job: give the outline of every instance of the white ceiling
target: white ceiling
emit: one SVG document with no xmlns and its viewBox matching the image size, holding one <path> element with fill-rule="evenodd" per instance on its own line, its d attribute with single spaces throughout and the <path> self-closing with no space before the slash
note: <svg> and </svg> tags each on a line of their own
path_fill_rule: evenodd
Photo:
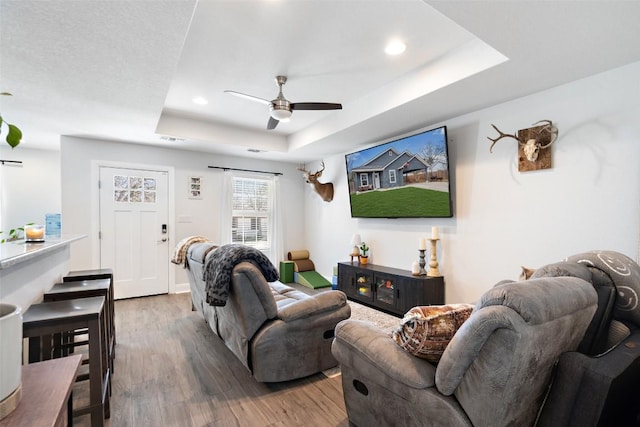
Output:
<svg viewBox="0 0 640 427">
<path fill-rule="evenodd" d="M 14 97 L 0 97 L 2 118 L 22 128 L 24 147 L 58 149 L 60 135 L 72 135 L 295 162 L 313 160 L 378 141 L 473 111 L 640 60 L 640 1 L 583 1 L 260 0 L 74 1 L 0 0 L 0 91 L 12 92 Z M 268 107 L 222 92 L 227 89 L 273 100 L 278 92 L 273 77 L 282 74 L 289 78 L 282 92 L 292 102 L 341 102 L 343 111 L 294 111 L 291 121 L 267 132 Z M 383 53 L 384 43 L 395 37 L 406 41 L 407 51 L 393 58 Z M 192 102 L 197 95 L 209 99 L 204 107 Z M 248 147 L 267 151 L 259 153 L 247 152 Z"/>
</svg>

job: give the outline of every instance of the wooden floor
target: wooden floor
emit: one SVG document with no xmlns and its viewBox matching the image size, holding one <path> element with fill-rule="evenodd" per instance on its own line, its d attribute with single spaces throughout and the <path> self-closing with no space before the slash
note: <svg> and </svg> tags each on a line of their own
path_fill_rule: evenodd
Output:
<svg viewBox="0 0 640 427">
<path fill-rule="evenodd" d="M 157 296 L 115 301 L 117 336 L 115 372 L 112 378 L 111 417 L 107 422 L 109 427 L 144 426 L 162 427 L 215 426 L 348 426 L 342 392 L 341 377 L 328 378 L 321 374 L 290 382 L 266 384 L 254 381 L 247 370 L 210 330 L 198 312 L 191 312 L 190 294 Z M 74 425 L 89 426 L 90 420 L 88 416 L 74 418 Z M 83 400 L 82 384 L 74 393 L 74 400 Z"/>
</svg>

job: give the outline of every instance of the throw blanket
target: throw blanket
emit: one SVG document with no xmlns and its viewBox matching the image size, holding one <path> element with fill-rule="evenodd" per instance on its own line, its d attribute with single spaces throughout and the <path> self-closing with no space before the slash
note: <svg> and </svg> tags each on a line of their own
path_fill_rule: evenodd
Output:
<svg viewBox="0 0 640 427">
<path fill-rule="evenodd" d="M 190 246 L 195 243 L 208 242 L 210 241 L 206 237 L 198 236 L 191 236 L 183 239 L 177 244 L 172 255 L 171 262 L 178 265 L 183 265 L 183 268 L 188 268 L 188 265 L 186 257 L 187 252 Z"/>
<path fill-rule="evenodd" d="M 206 300 L 207 303 L 214 306 L 225 306 L 229 295 L 229 288 L 231 281 L 231 277 L 234 266 L 241 262 L 250 262 L 260 269 L 265 278 L 269 283 L 278 280 L 279 276 L 277 270 L 265 255 L 260 251 L 252 247 L 240 244 L 227 244 L 210 253 L 206 260 L 203 277 L 205 282 Z"/>
<path fill-rule="evenodd" d="M 580 263 L 599 269 L 608 275 L 611 279 L 616 287 L 618 294 L 616 301 L 614 312 L 614 316 L 618 319 L 628 319 L 640 327 L 640 305 L 639 301 L 640 291 L 640 266 L 630 258 L 620 253 L 609 251 L 591 251 L 567 257 L 566 261 Z"/>
</svg>

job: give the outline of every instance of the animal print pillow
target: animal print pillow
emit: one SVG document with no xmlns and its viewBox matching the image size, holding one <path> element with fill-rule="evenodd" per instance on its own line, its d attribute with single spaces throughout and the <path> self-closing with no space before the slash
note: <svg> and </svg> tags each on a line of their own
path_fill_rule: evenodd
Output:
<svg viewBox="0 0 640 427">
<path fill-rule="evenodd" d="M 439 361 L 445 349 L 459 328 L 470 316 L 474 306 L 470 304 L 452 304 L 439 306 L 422 306 L 414 307 L 405 314 L 400 324 L 392 333 L 392 337 L 398 345 L 413 355 L 435 363 Z"/>
</svg>

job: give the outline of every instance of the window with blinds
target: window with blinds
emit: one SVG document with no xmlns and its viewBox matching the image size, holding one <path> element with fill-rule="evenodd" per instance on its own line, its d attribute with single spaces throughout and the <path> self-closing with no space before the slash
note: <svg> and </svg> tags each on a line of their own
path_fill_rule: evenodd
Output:
<svg viewBox="0 0 640 427">
<path fill-rule="evenodd" d="M 232 243 L 240 243 L 257 248 L 269 257 L 271 238 L 269 227 L 272 213 L 272 193 L 271 189 L 272 181 L 268 179 L 262 179 L 234 177 L 232 183 L 233 188 L 232 201 Z"/>
</svg>

